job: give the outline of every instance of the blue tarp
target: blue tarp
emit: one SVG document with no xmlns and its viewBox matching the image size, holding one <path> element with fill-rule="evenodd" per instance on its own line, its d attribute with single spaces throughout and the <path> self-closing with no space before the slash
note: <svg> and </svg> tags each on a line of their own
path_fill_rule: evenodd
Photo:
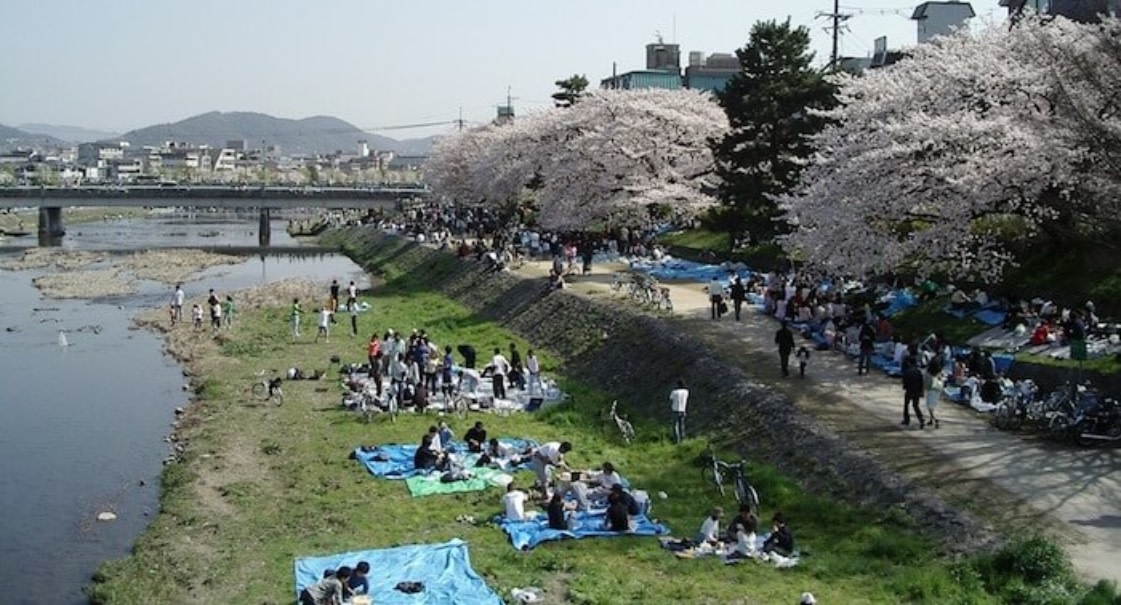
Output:
<svg viewBox="0 0 1121 605">
<path fill-rule="evenodd" d="M 370 563 L 368 579 L 372 601 L 377 604 L 430 604 L 501 605 L 503 601 L 470 566 L 466 542 L 456 539 L 443 544 L 401 546 L 394 548 L 349 552 L 330 556 L 298 558 L 295 562 L 296 595 L 304 588 L 320 580 L 324 571 L 345 565 L 353 568 L 360 560 Z M 400 582 L 420 582 L 425 590 L 414 594 L 408 594 L 394 589 Z"/>
<path fill-rule="evenodd" d="M 649 536 L 664 535 L 670 533 L 667 527 L 650 520 L 644 515 L 632 517 L 634 531 L 621 533 L 604 530 L 606 515 L 605 511 L 576 512 L 573 529 L 564 531 L 549 529 L 546 516 L 542 515 L 538 519 L 527 521 L 510 521 L 500 517 L 497 522 L 509 536 L 514 547 L 519 550 L 532 549 L 542 542 L 566 539 L 577 539 L 587 537 Z"/>
<path fill-rule="evenodd" d="M 724 265 L 720 264 L 704 264 L 696 262 L 669 258 L 659 262 L 639 261 L 632 262 L 630 269 L 648 274 L 661 281 L 690 281 L 707 282 L 715 276 L 726 288 L 729 284 L 730 272 L 739 275 L 745 282 L 754 274 L 741 263 Z"/>
<path fill-rule="evenodd" d="M 948 305 L 942 309 L 945 313 L 950 315 L 958 319 L 965 319 L 969 312 L 968 310 L 960 309 L 955 309 Z"/>
<path fill-rule="evenodd" d="M 918 302 L 914 295 L 907 289 L 892 291 L 880 299 L 889 303 L 887 308 L 880 312 L 886 317 L 891 317 L 909 308 L 916 306 Z"/>
<path fill-rule="evenodd" d="M 418 445 L 410 444 L 385 444 L 369 448 L 358 448 L 353 452 L 358 461 L 366 467 L 369 472 L 375 476 L 390 479 L 406 479 L 423 473 L 416 470 L 414 466 L 414 459 Z M 499 443 L 520 451 L 530 447 L 537 447 L 536 443 L 530 440 L 520 439 L 502 438 Z M 466 452 L 466 444 L 461 442 L 453 441 L 451 445 L 451 451 L 458 452 Z M 467 455 L 462 463 L 466 466 L 472 468 L 477 459 L 476 455 Z"/>
<path fill-rule="evenodd" d="M 991 309 L 982 309 L 973 314 L 973 318 L 987 325 L 994 326 L 1002 324 L 1005 320 L 1006 314 L 1004 311 Z"/>
</svg>

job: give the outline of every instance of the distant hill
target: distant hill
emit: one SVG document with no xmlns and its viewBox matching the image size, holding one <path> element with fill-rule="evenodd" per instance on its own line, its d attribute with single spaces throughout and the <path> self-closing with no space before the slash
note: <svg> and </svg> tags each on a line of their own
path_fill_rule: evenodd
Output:
<svg viewBox="0 0 1121 605">
<path fill-rule="evenodd" d="M 117 137 L 118 133 L 89 129 L 77 126 L 30 123 L 19 125 L 19 129 L 29 133 L 45 135 L 64 141 L 78 143 L 111 139 Z"/>
<path fill-rule="evenodd" d="M 40 150 L 54 148 L 62 144 L 62 141 L 49 136 L 31 133 L 15 128 L 0 124 L 0 151 L 6 151 L 21 148 L 32 148 Z"/>
<path fill-rule="evenodd" d="M 184 142 L 222 147 L 228 140 L 245 140 L 249 148 L 278 146 L 282 154 L 289 155 L 356 151 L 359 140 L 365 140 L 372 150 L 395 150 L 404 143 L 391 138 L 365 132 L 352 124 L 337 118 L 326 116 L 316 116 L 297 120 L 281 118 L 254 112 L 209 112 L 173 123 L 155 125 L 127 132 L 114 139 L 130 142 L 133 146 L 160 145 L 166 141 Z M 407 142 L 409 150 L 426 150 L 431 146 L 431 140 L 416 139 Z"/>
</svg>

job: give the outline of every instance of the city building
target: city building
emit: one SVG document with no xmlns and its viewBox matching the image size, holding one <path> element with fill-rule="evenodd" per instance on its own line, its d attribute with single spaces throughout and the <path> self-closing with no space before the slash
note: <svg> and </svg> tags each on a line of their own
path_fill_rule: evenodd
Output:
<svg viewBox="0 0 1121 605">
<path fill-rule="evenodd" d="M 96 165 L 98 161 L 108 161 L 119 160 L 123 158 L 125 150 L 123 146 L 117 144 L 95 143 L 83 143 L 78 146 L 77 160 L 79 164 L 88 165 Z"/>
<path fill-rule="evenodd" d="M 1015 18 L 1023 14 L 1027 9 L 1045 15 L 1062 16 L 1075 21 L 1086 22 L 1095 22 L 1099 20 L 1101 15 L 1121 16 L 1121 0 L 1000 0 L 999 5 L 1007 8 L 1010 16 Z"/>
<path fill-rule="evenodd" d="M 954 0 L 940 1 L 925 2 L 917 6 L 912 14 L 911 19 L 917 22 L 917 43 L 922 44 L 928 42 L 935 37 L 949 35 L 976 16 L 971 4 Z"/>
<path fill-rule="evenodd" d="M 601 80 L 601 88 L 629 90 L 634 89 L 678 89 L 683 87 L 680 63 L 680 47 L 676 44 L 667 44 L 660 39 L 646 46 L 646 68 L 642 70 L 629 71 L 621 74 L 614 74 L 608 78 Z"/>
<path fill-rule="evenodd" d="M 714 92 L 723 90 L 730 79 L 740 71 L 740 65 L 738 57 L 729 53 L 714 53 L 706 57 L 702 51 L 690 51 L 689 56 L 689 65 L 684 69 L 683 84 L 685 88 L 696 90 L 705 90 Z"/>
</svg>

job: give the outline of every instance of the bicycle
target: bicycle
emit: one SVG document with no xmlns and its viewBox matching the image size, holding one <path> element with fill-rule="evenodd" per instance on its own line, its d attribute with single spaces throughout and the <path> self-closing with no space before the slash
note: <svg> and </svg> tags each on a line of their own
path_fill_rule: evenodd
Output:
<svg viewBox="0 0 1121 605">
<path fill-rule="evenodd" d="M 284 398 L 281 385 L 283 378 L 277 377 L 270 379 L 262 379 L 252 384 L 250 391 L 253 397 L 260 401 L 272 401 L 278 406 L 282 405 Z M 263 376 L 264 372 L 257 374 Z"/>
<path fill-rule="evenodd" d="M 746 504 L 753 514 L 757 514 L 760 501 L 757 492 L 747 479 L 744 472 L 747 462 L 745 458 L 735 463 L 728 463 L 717 458 L 710 448 L 707 452 L 705 464 L 702 468 L 702 480 L 713 484 L 722 496 L 726 495 L 725 484 L 730 473 L 734 489 L 734 496 L 739 504 Z"/>
<path fill-rule="evenodd" d="M 608 416 L 613 422 L 619 432 L 621 437 L 626 444 L 631 444 L 635 437 L 635 431 L 633 425 L 626 419 L 618 415 L 617 410 L 617 400 L 611 404 Z"/>
</svg>

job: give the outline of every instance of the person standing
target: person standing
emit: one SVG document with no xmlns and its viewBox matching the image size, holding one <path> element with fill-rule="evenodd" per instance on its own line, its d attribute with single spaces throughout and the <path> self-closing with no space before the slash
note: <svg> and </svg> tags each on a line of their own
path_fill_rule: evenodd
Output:
<svg viewBox="0 0 1121 605">
<path fill-rule="evenodd" d="M 227 330 L 232 329 L 234 319 L 235 305 L 231 295 L 227 295 L 224 304 L 224 308 L 223 310 L 225 326 Z"/>
<path fill-rule="evenodd" d="M 318 327 L 315 342 L 318 342 L 321 336 L 324 338 L 325 342 L 329 343 L 329 325 L 331 321 L 332 313 L 327 307 L 324 307 L 316 310 L 319 317 L 318 320 Z"/>
<path fill-rule="evenodd" d="M 566 442 L 546 442 L 534 451 L 531 460 L 531 467 L 537 478 L 537 486 L 547 497 L 549 493 L 549 471 L 554 467 L 568 470 L 564 455 L 572 450 L 572 443 Z"/>
<path fill-rule="evenodd" d="M 211 320 L 211 326 L 215 329 L 221 328 L 221 311 L 220 300 L 216 295 L 214 289 L 210 289 L 207 300 L 207 307 L 208 307 Z"/>
<path fill-rule="evenodd" d="M 176 288 L 173 296 L 173 300 L 172 304 L 174 309 L 172 324 L 183 322 L 183 308 L 185 301 L 185 294 L 182 288 L 181 284 L 176 284 Z"/>
<path fill-rule="evenodd" d="M 370 379 L 374 383 L 376 390 L 376 394 L 380 398 L 382 394 L 381 365 L 382 365 L 381 356 L 382 358 L 381 343 L 375 332 L 371 336 L 367 346 L 369 368 L 368 375 Z"/>
<path fill-rule="evenodd" d="M 799 365 L 800 378 L 805 378 L 805 371 L 811 354 L 808 348 L 804 345 L 799 347 L 796 355 Z"/>
<path fill-rule="evenodd" d="M 523 367 L 520 352 L 518 351 L 515 343 L 510 343 L 510 357 L 509 359 L 511 368 L 509 379 L 511 386 L 520 390 L 525 390 L 526 387 Z"/>
<path fill-rule="evenodd" d="M 875 347 L 875 332 L 870 322 L 866 321 L 861 324 L 858 334 L 859 350 L 860 352 L 858 360 L 858 375 L 869 374 L 871 367 L 871 360 Z"/>
<path fill-rule="evenodd" d="M 730 297 L 733 302 L 735 322 L 741 321 L 741 309 L 746 298 L 747 291 L 741 279 L 738 275 L 733 280 L 730 289 Z"/>
<path fill-rule="evenodd" d="M 714 274 L 707 287 L 707 290 L 710 298 L 711 316 L 712 321 L 720 318 L 720 305 L 723 299 L 723 287 Z"/>
<path fill-rule="evenodd" d="M 672 424 L 672 430 L 675 443 L 680 443 L 686 438 L 686 413 L 688 402 L 689 392 L 683 379 L 677 379 L 676 388 L 671 391 L 669 397 L 670 401 Z"/>
<path fill-rule="evenodd" d="M 300 320 L 302 312 L 298 298 L 294 298 L 291 308 L 290 317 L 293 341 L 294 341 L 300 337 Z"/>
<path fill-rule="evenodd" d="M 910 426 L 910 412 L 912 408 L 921 428 L 925 427 L 924 418 L 920 406 L 920 401 L 923 397 L 924 381 L 921 371 L 912 357 L 908 357 L 904 360 L 903 367 L 902 384 L 904 392 L 904 401 L 902 426 Z"/>
<path fill-rule="evenodd" d="M 333 279 L 329 288 L 329 292 L 330 300 L 328 306 L 328 308 L 332 311 L 338 310 L 340 287 L 336 279 Z"/>
<path fill-rule="evenodd" d="M 358 301 L 357 298 L 357 289 L 356 285 L 354 281 L 350 281 L 347 290 L 348 296 L 346 306 L 347 304 L 348 309 L 356 309 Z"/>
<path fill-rule="evenodd" d="M 493 390 L 495 399 L 506 399 L 505 379 L 510 370 L 510 365 L 507 359 L 501 353 L 500 348 L 494 348 L 494 355 L 492 359 L 492 374 Z"/>
<path fill-rule="evenodd" d="M 531 397 L 535 392 L 539 395 L 543 394 L 543 385 L 541 380 L 540 367 L 539 361 L 533 349 L 527 350 L 526 365 L 526 369 L 528 374 L 527 389 Z M 534 388 L 536 385 L 536 392 Z"/>
<path fill-rule="evenodd" d="M 358 337 L 358 310 L 357 305 L 352 305 L 348 304 L 349 316 L 350 314 L 351 333 L 352 337 Z"/>
<path fill-rule="evenodd" d="M 780 328 L 776 333 L 774 341 L 778 348 L 782 373 L 784 377 L 789 377 L 789 363 L 790 357 L 795 347 L 795 343 L 792 331 L 789 328 L 787 323 L 783 321 Z"/>
</svg>

